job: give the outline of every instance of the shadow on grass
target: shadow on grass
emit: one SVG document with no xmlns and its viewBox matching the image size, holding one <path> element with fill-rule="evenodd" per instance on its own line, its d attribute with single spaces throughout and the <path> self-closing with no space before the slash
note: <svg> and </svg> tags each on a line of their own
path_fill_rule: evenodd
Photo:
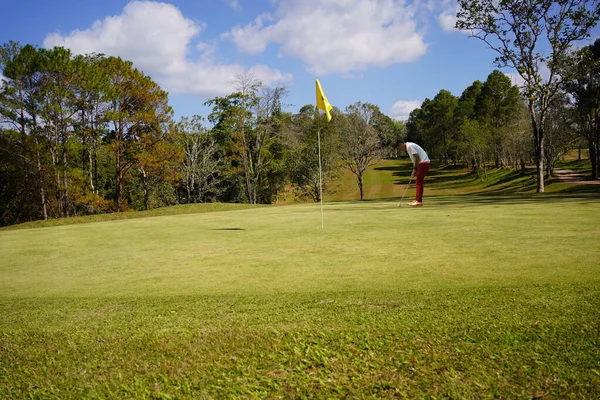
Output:
<svg viewBox="0 0 600 400">
<path fill-rule="evenodd" d="M 465 180 L 473 179 L 477 177 L 477 172 L 465 171 L 465 166 L 442 166 L 440 167 L 433 164 L 425 179 L 431 184 L 446 184 L 453 181 L 457 181 L 456 186 L 466 185 Z M 412 164 L 408 163 L 400 166 L 395 166 L 375 167 L 373 170 L 391 172 L 393 177 L 398 178 L 394 180 L 394 185 L 405 185 L 410 178 L 412 171 Z"/>
<path fill-rule="evenodd" d="M 576 202 L 580 204 L 585 203 L 596 203 L 600 202 L 600 196 L 594 193 L 569 193 L 555 192 L 557 193 L 530 194 L 482 193 L 438 196 L 430 196 L 424 199 L 424 208 L 415 208 L 421 210 L 446 206 L 459 207 L 470 207 L 495 205 L 499 206 L 510 205 L 540 205 Z M 338 204 L 348 204 L 360 206 L 371 209 L 377 209 L 393 207 L 387 203 L 397 203 L 400 198 L 383 198 L 379 199 L 375 199 L 340 202 Z M 331 202 L 327 208 L 341 211 L 356 212 L 355 208 L 339 208 L 335 207 L 336 202 Z M 412 208 L 403 206 L 400 208 Z"/>
<path fill-rule="evenodd" d="M 469 206 L 476 205 L 489 205 L 493 204 L 500 205 L 507 205 L 511 204 L 515 205 L 524 204 L 541 204 L 572 202 L 598 203 L 600 199 L 597 195 L 588 193 L 568 195 L 559 193 L 529 194 L 504 194 L 506 193 L 492 194 L 487 193 L 485 194 L 476 194 L 455 196 L 431 197 L 432 206 L 439 205 L 455 205 L 464 204 Z"/>
</svg>

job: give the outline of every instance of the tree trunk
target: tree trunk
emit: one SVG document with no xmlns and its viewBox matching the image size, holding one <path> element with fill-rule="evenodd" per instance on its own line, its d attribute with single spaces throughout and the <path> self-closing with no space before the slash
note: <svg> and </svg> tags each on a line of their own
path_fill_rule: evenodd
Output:
<svg viewBox="0 0 600 400">
<path fill-rule="evenodd" d="M 544 174 L 543 129 L 543 121 L 540 121 L 539 126 L 536 117 L 536 113 L 534 101 L 529 101 L 529 108 L 532 125 L 533 136 L 537 181 L 537 193 L 544 193 Z"/>
<path fill-rule="evenodd" d="M 595 169 L 593 169 L 594 173 L 594 177 L 592 178 L 597 181 L 600 177 L 600 135 L 597 135 L 596 138 L 595 145 L 596 161 L 595 165 Z"/>
<path fill-rule="evenodd" d="M 40 195 L 41 204 L 44 221 L 48 219 L 47 207 L 46 202 L 44 186 L 44 175 L 42 166 L 41 161 L 39 138 L 38 134 L 36 130 L 37 126 L 37 119 L 36 115 L 32 115 L 34 129 L 33 134 L 35 141 L 35 146 L 36 162 L 37 172 L 38 188 Z"/>
<path fill-rule="evenodd" d="M 62 173 L 63 183 L 63 197 L 65 217 L 70 217 L 69 206 L 68 180 L 67 167 L 67 157 L 66 144 L 64 142 L 62 152 L 62 159 L 63 169 Z"/>
<path fill-rule="evenodd" d="M 48 219 L 47 208 L 45 194 L 44 186 L 43 171 L 42 167 L 41 162 L 40 152 L 38 147 L 39 145 L 37 134 L 35 138 L 36 144 L 36 157 L 38 185 L 40 194 L 41 203 L 43 214 L 44 221 Z"/>
<path fill-rule="evenodd" d="M 122 190 L 121 167 L 121 151 L 120 144 L 118 141 L 115 155 L 116 161 L 116 169 L 115 173 L 116 183 L 115 187 L 116 205 L 117 211 L 121 211 L 122 205 Z"/>
<path fill-rule="evenodd" d="M 142 175 L 142 187 L 144 195 L 144 206 L 146 211 L 149 210 L 149 197 L 148 182 L 147 175 L 143 166 L 140 166 L 140 171 Z"/>
<path fill-rule="evenodd" d="M 362 174 L 360 174 L 357 176 L 358 182 L 358 184 L 360 192 L 360 199 L 362 202 L 363 198 L 363 178 Z"/>
<path fill-rule="evenodd" d="M 594 179 L 598 179 L 598 162 L 597 145 L 594 139 L 590 139 L 588 142 L 589 152 L 589 158 L 591 162 L 592 168 L 592 174 L 591 178 Z"/>
</svg>

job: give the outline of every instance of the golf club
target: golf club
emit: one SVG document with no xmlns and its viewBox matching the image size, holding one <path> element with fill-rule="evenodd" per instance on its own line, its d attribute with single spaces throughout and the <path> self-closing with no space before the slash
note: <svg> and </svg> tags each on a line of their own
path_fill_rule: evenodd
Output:
<svg viewBox="0 0 600 400">
<path fill-rule="evenodd" d="M 405 196 L 406 193 L 412 181 L 412 174 L 407 185 L 401 198 L 400 204 L 399 202 L 397 205 L 397 207 L 401 207 L 401 205 Z"/>
</svg>

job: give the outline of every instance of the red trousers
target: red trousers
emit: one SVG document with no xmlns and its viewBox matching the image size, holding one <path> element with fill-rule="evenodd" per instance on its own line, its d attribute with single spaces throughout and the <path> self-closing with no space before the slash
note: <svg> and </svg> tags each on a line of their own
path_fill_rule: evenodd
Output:
<svg viewBox="0 0 600 400">
<path fill-rule="evenodd" d="M 424 179 L 428 172 L 430 167 L 430 163 L 421 163 L 417 166 L 416 175 L 416 196 L 415 201 L 422 202 L 423 193 L 424 189 Z"/>
</svg>

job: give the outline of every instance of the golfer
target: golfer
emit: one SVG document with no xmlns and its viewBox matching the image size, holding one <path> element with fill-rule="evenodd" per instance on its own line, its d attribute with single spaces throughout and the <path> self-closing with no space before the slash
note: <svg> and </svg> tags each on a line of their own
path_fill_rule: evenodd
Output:
<svg viewBox="0 0 600 400">
<path fill-rule="evenodd" d="M 410 142 L 404 142 L 400 139 L 397 144 L 397 148 L 402 151 L 406 151 L 410 158 L 413 164 L 413 170 L 411 176 L 411 180 L 416 177 L 416 196 L 414 201 L 407 205 L 415 207 L 419 206 L 423 206 L 422 201 L 424 186 L 424 179 L 430 168 L 430 160 L 426 152 L 418 144 Z"/>
</svg>

